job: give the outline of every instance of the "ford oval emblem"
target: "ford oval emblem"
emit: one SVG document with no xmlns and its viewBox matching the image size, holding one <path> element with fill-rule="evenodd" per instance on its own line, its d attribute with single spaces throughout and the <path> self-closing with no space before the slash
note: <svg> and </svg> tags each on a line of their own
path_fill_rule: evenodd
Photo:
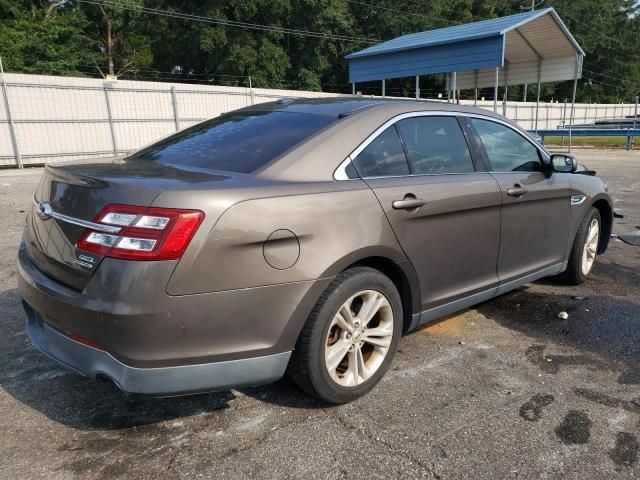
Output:
<svg viewBox="0 0 640 480">
<path fill-rule="evenodd" d="M 37 213 L 39 217 L 43 220 L 47 220 L 52 217 L 53 210 L 49 202 L 40 202 L 37 206 Z"/>
</svg>

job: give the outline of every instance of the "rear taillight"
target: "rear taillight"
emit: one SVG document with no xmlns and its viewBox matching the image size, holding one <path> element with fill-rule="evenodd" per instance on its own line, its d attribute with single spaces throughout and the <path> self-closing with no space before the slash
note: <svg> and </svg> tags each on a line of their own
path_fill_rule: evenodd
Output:
<svg viewBox="0 0 640 480">
<path fill-rule="evenodd" d="M 204 213 L 197 210 L 170 209 L 155 207 L 143 207 L 124 205 L 108 205 L 98 213 L 93 222 L 122 228 L 117 234 L 105 233 L 87 228 L 82 234 L 76 245 L 79 249 L 114 258 L 134 260 L 173 260 L 181 257 L 204 217 Z"/>
</svg>

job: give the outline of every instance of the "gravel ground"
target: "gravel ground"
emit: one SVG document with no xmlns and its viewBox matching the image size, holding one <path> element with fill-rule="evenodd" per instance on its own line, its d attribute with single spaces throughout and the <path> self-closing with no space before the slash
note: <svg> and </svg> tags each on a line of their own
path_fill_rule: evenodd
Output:
<svg viewBox="0 0 640 480">
<path fill-rule="evenodd" d="M 640 249 L 613 238 L 608 253 L 600 257 L 589 280 L 581 287 L 566 287 L 545 279 L 404 337 L 390 372 L 370 395 L 346 406 L 328 407 L 307 398 L 286 380 L 264 387 L 170 399 L 127 397 L 108 384 L 95 382 L 67 373 L 38 353 L 27 341 L 16 282 L 15 253 L 39 170 L 0 172 L 0 340 L 0 478 L 231 478 L 580 478 L 640 478 Z M 618 211 L 625 216 L 614 225 L 616 234 L 640 233 L 640 153 L 579 149 L 578 160 L 597 170 L 608 183 Z M 557 319 L 559 311 L 569 312 L 568 320 Z"/>
</svg>

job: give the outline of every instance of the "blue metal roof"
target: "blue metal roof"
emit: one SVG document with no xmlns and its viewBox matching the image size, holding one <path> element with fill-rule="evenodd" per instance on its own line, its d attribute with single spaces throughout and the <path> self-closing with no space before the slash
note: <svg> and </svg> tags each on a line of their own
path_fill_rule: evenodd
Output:
<svg viewBox="0 0 640 480">
<path fill-rule="evenodd" d="M 501 35 L 527 22 L 553 11 L 555 13 L 553 8 L 544 9 L 491 19 L 434 30 L 405 35 L 373 46 L 346 56 L 346 59 L 356 58 L 389 53 L 416 48 L 428 47 L 456 42 L 480 39 L 493 36 Z"/>
<path fill-rule="evenodd" d="M 546 81 L 557 81 L 572 78 L 581 64 L 576 58 L 585 54 L 552 7 L 545 9 L 434 30 L 405 35 L 347 55 L 350 82 L 360 82 L 438 73 L 476 71 L 476 84 L 478 84 L 478 72 L 482 73 L 494 68 L 505 66 L 505 52 L 513 47 L 516 57 L 509 57 L 509 68 L 512 78 L 525 83 L 536 82 L 539 70 L 544 70 Z M 528 34 L 529 40 L 524 35 L 525 25 L 540 19 Z M 518 28 L 518 36 L 510 35 L 507 42 L 507 33 Z M 559 58 L 566 60 L 560 67 L 552 62 Z M 540 61 L 547 62 L 540 67 Z M 528 53 L 522 53 L 523 47 Z M 535 35 L 538 28 L 540 33 Z"/>
</svg>

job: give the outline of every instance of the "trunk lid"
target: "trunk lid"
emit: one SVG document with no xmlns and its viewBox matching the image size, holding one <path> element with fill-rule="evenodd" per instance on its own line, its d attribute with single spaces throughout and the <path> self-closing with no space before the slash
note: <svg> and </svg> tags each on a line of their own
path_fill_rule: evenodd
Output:
<svg viewBox="0 0 640 480">
<path fill-rule="evenodd" d="M 188 184 L 223 180 L 227 177 L 211 173 L 187 171 L 153 162 L 138 161 L 132 162 L 117 159 L 89 164 L 68 164 L 57 166 L 47 166 L 35 193 L 32 206 L 27 218 L 25 241 L 29 256 L 40 270 L 61 283 L 79 291 L 83 289 L 104 258 L 99 255 L 77 249 L 76 244 L 85 228 L 72 223 L 43 215 L 40 206 L 47 204 L 54 212 L 82 221 L 93 221 L 100 210 L 109 204 L 121 204 L 141 206 L 149 206 L 158 195 L 166 189 L 181 188 Z"/>
</svg>

